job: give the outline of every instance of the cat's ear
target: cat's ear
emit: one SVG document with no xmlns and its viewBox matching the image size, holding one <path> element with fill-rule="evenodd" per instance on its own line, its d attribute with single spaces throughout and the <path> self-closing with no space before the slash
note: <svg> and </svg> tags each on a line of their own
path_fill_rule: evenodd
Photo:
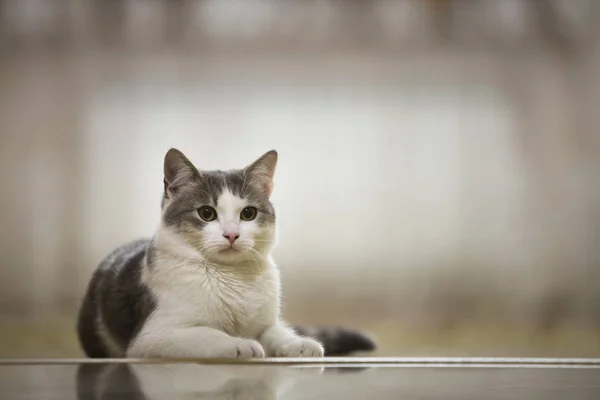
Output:
<svg viewBox="0 0 600 400">
<path fill-rule="evenodd" d="M 270 150 L 250 165 L 244 169 L 244 175 L 254 184 L 260 188 L 267 197 L 270 197 L 273 189 L 273 180 L 277 164 L 278 156 L 277 152 L 274 150 Z"/>
<path fill-rule="evenodd" d="M 164 160 L 164 186 L 165 196 L 169 197 L 175 194 L 184 186 L 193 181 L 199 174 L 198 170 L 194 166 L 181 151 L 171 148 L 166 154 Z"/>
</svg>

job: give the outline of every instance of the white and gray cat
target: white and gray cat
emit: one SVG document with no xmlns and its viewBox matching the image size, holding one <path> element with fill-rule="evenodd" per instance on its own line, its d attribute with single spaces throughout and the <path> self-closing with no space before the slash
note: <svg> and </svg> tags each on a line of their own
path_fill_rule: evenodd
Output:
<svg viewBox="0 0 600 400">
<path fill-rule="evenodd" d="M 178 150 L 170 148 L 164 159 L 164 191 L 160 224 L 152 239 L 135 241 L 118 248 L 101 263 L 93 274 L 78 315 L 77 329 L 80 343 L 87 356 L 96 358 L 136 357 L 145 358 L 168 357 L 223 357 L 227 358 L 272 357 L 320 357 L 324 355 L 343 355 L 351 352 L 374 350 L 375 344 L 361 332 L 342 328 L 322 327 L 288 327 L 280 317 L 280 274 L 270 254 L 276 243 L 276 214 L 270 199 L 278 154 L 271 150 L 244 169 L 225 171 L 200 171 Z"/>
</svg>

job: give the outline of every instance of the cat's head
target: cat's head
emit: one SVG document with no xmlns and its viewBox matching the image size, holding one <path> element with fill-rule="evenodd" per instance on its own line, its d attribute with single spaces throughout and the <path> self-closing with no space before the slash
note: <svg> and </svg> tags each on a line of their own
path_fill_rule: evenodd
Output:
<svg viewBox="0 0 600 400">
<path fill-rule="evenodd" d="M 256 261 L 269 253 L 275 243 L 276 233 L 276 220 L 275 211 L 270 199 L 278 156 L 276 151 L 271 150 L 243 169 L 224 171 L 205 171 L 197 169 L 180 150 L 170 149 L 166 154 L 164 160 L 164 192 L 162 204 L 162 226 L 202 254 L 207 261 L 219 264 L 234 264 L 246 261 Z"/>
</svg>

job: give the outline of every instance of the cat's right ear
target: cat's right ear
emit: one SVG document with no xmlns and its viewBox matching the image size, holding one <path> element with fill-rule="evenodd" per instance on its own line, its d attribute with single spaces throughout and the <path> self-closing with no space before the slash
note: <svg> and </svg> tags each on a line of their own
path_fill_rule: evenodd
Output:
<svg viewBox="0 0 600 400">
<path fill-rule="evenodd" d="M 170 197 L 176 194 L 183 187 L 193 181 L 199 174 L 198 170 L 194 166 L 181 151 L 171 148 L 166 154 L 164 160 L 164 190 L 165 196 Z"/>
</svg>

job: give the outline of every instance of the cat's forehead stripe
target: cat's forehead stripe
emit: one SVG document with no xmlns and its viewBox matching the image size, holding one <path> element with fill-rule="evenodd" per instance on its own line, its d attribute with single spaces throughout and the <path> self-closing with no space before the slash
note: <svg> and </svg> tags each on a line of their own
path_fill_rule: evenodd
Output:
<svg viewBox="0 0 600 400">
<path fill-rule="evenodd" d="M 248 187 L 244 185 L 244 178 L 241 170 L 234 170 L 230 171 L 203 171 L 204 185 L 208 190 L 211 196 L 211 199 L 216 205 L 223 192 L 228 191 L 239 197 L 244 197 L 245 192 Z"/>
</svg>

